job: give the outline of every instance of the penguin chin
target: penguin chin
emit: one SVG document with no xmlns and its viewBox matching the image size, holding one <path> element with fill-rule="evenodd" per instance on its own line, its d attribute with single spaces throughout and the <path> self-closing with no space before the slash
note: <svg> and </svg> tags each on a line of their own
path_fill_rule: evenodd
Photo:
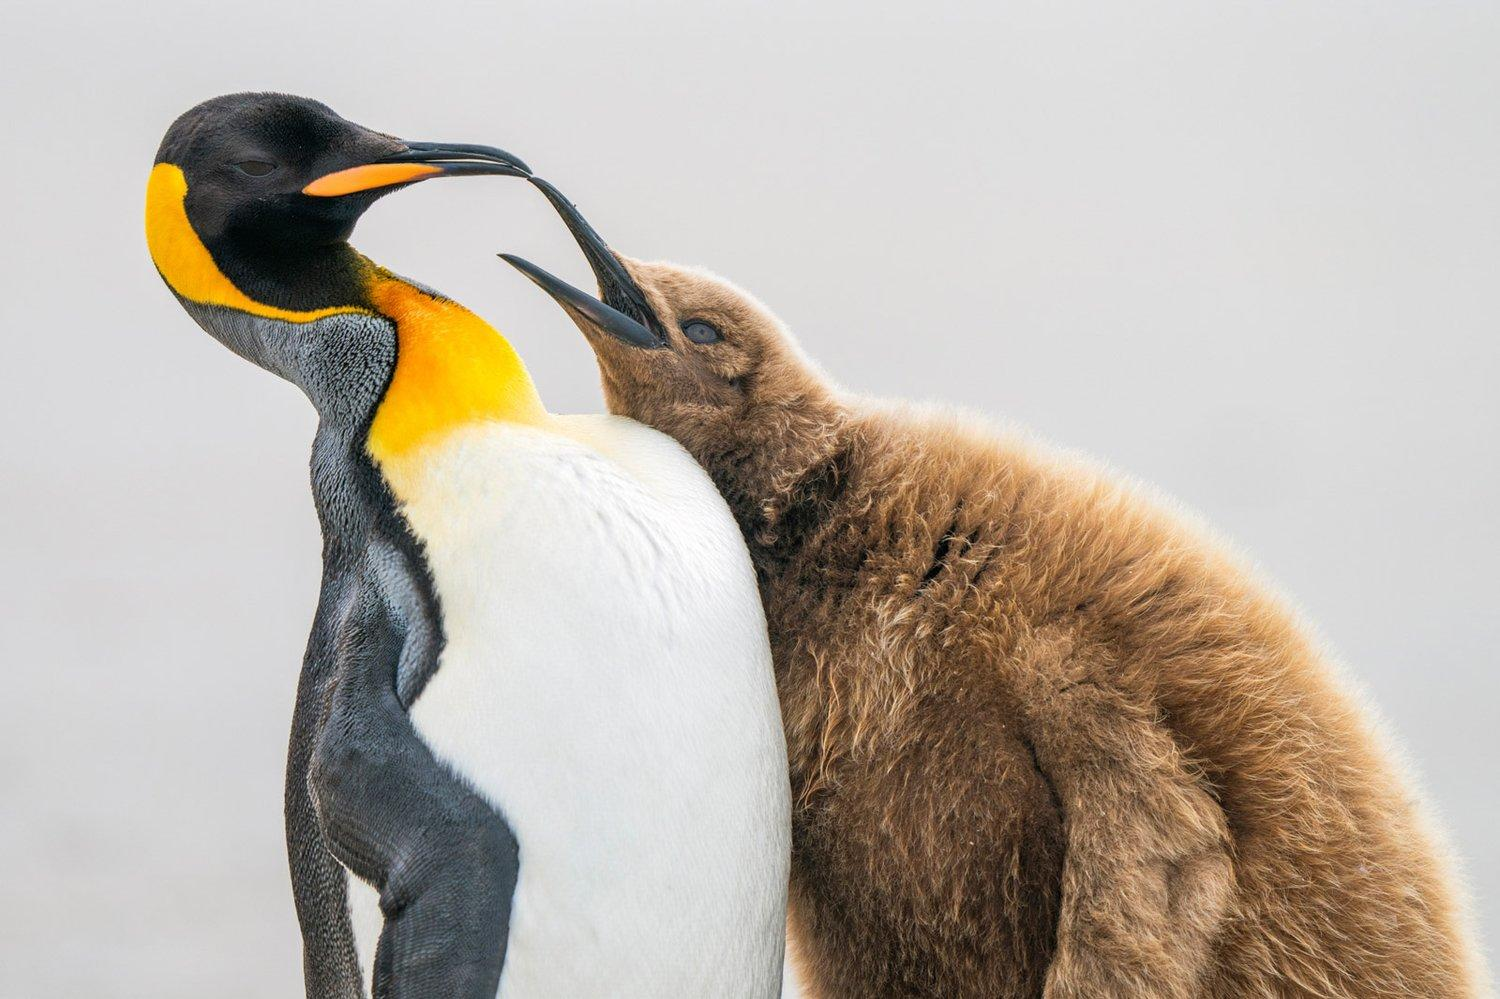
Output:
<svg viewBox="0 0 1500 999">
<path fill-rule="evenodd" d="M 392 189 L 383 189 L 326 199 L 301 199 L 302 203 L 293 203 L 290 197 L 283 203 L 244 208 L 229 219 L 223 230 L 223 236 L 242 252 L 275 257 L 294 257 L 309 250 L 348 242 L 359 221 L 372 204 Z"/>
</svg>

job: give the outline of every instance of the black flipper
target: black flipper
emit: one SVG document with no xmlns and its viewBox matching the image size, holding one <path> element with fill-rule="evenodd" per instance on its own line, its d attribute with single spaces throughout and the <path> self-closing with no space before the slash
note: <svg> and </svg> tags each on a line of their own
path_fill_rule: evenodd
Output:
<svg viewBox="0 0 1500 999">
<path fill-rule="evenodd" d="M 375 999 L 424 999 L 438 996 L 465 999 L 494 999 L 504 961 L 511 901 L 518 873 L 518 844 L 505 821 L 434 756 L 418 736 L 398 698 L 393 681 L 404 638 L 373 587 L 363 586 L 355 593 L 340 630 L 337 653 L 338 668 L 308 779 L 324 835 L 333 854 L 353 872 L 378 888 L 386 922 L 375 958 L 374 991 Z"/>
<path fill-rule="evenodd" d="M 412 727 L 408 710 L 436 669 L 443 642 L 439 606 L 419 548 L 363 449 L 370 410 L 323 422 L 313 449 L 313 490 L 325 539 L 323 589 L 299 689 L 287 775 L 287 833 L 297 908 L 303 939 L 307 999 L 361 999 L 364 991 L 347 908 L 347 876 L 340 863 L 378 889 L 386 922 L 374 960 L 375 999 L 493 999 L 505 958 L 512 895 L 518 874 L 517 841 L 504 819 L 434 756 Z"/>
<path fill-rule="evenodd" d="M 326 579 L 313 632 L 310 638 L 297 691 L 287 764 L 284 805 L 288 853 L 294 903 L 303 939 L 304 982 L 307 999 L 363 999 L 361 973 L 347 907 L 347 873 L 325 845 L 307 779 L 317 733 L 324 715 L 324 691 L 333 672 L 332 629 L 327 623 L 332 609 L 334 587 Z"/>
</svg>

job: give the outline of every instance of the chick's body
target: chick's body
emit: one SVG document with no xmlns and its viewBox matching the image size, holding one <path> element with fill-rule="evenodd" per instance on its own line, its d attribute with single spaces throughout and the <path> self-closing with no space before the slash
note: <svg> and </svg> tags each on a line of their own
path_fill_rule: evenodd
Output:
<svg viewBox="0 0 1500 999">
<path fill-rule="evenodd" d="M 619 258 L 667 336 L 661 349 L 638 350 L 590 332 L 610 408 L 676 436 L 708 471 L 729 502 L 752 553 L 767 614 L 787 738 L 793 795 L 792 942 L 817 996 L 1022 997 L 1477 996 L 1486 976 L 1465 924 L 1461 893 L 1407 780 L 1340 672 L 1268 586 L 1194 522 L 1118 476 L 951 415 L 871 403 L 832 388 L 763 305 L 722 279 L 697 269 Z M 585 247 L 597 238 L 565 204 L 559 209 Z M 623 301 L 615 274 L 596 266 L 602 289 Z"/>
</svg>

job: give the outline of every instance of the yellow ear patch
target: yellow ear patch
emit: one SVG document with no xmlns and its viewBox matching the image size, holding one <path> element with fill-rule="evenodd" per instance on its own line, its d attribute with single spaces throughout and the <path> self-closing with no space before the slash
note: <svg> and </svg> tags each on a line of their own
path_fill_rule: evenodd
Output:
<svg viewBox="0 0 1500 999">
<path fill-rule="evenodd" d="M 188 186 L 181 169 L 172 164 L 162 163 L 154 166 L 148 182 L 145 222 L 147 242 L 154 263 L 171 288 L 182 297 L 201 304 L 222 306 L 257 315 L 292 322 L 308 322 L 336 314 L 365 311 L 346 306 L 307 311 L 281 309 L 255 301 L 238 289 L 221 271 L 191 225 L 184 204 Z"/>
<path fill-rule="evenodd" d="M 548 416 L 525 365 L 510 343 L 494 328 L 458 303 L 425 292 L 382 271 L 376 274 L 369 289 L 372 302 L 379 313 L 395 321 L 397 329 L 397 363 L 388 387 L 374 416 L 367 440 L 367 451 L 391 478 L 392 463 L 413 453 L 420 445 L 464 424 L 488 419 L 537 424 Z"/>
</svg>

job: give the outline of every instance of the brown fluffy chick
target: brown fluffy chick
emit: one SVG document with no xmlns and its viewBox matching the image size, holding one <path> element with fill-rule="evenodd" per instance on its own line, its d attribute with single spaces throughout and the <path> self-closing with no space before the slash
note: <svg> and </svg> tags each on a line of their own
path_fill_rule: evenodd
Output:
<svg viewBox="0 0 1500 999">
<path fill-rule="evenodd" d="M 608 408 L 671 434 L 707 469 L 735 512 L 760 575 L 788 743 L 793 798 L 792 940 L 802 976 L 818 997 L 1474 997 L 1487 983 L 1448 863 L 1419 803 L 1358 699 L 1284 602 L 1200 528 L 1124 480 L 1024 440 L 943 413 L 877 404 L 836 391 L 807 360 L 775 317 L 747 293 L 702 270 L 615 257 L 559 194 L 542 184 L 589 256 L 608 308 L 523 261 L 513 261 L 562 302 L 595 347 Z"/>
</svg>

